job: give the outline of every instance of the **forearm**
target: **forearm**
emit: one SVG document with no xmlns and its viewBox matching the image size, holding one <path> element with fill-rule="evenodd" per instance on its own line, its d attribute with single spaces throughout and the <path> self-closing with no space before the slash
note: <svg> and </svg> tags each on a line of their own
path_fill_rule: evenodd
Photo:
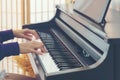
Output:
<svg viewBox="0 0 120 80">
<path fill-rule="evenodd" d="M 14 35 L 12 30 L 7 30 L 5 31 L 0 31 L 0 40 L 1 44 L 3 41 L 7 41 L 7 40 L 15 38 L 14 37 Z"/>
<path fill-rule="evenodd" d="M 1 44 L 0 45 L 0 60 L 3 59 L 3 58 L 8 56 L 19 55 L 20 51 L 19 50 L 19 44 L 16 42 L 12 42 L 14 43 Z"/>
</svg>

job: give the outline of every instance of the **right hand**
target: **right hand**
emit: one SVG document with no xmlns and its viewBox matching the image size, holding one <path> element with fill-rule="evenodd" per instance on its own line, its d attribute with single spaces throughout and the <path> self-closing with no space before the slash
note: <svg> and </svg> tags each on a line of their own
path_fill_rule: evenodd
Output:
<svg viewBox="0 0 120 80">
<path fill-rule="evenodd" d="M 15 37 L 19 38 L 23 38 L 28 40 L 32 40 L 32 36 L 34 36 L 37 40 L 39 37 L 39 36 L 35 30 L 29 29 L 22 29 L 20 30 L 13 30 L 13 33 Z"/>
<path fill-rule="evenodd" d="M 34 41 L 28 41 L 30 42 L 21 43 L 19 44 L 20 52 L 21 54 L 28 53 L 42 54 L 46 52 L 47 52 L 44 47 L 44 44 L 42 42 Z M 37 49 L 42 49 L 40 51 Z"/>
</svg>

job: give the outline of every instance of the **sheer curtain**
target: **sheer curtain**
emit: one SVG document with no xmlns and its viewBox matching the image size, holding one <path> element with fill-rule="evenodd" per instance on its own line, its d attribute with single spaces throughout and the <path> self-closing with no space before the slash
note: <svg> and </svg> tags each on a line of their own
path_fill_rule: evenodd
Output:
<svg viewBox="0 0 120 80">
<path fill-rule="evenodd" d="M 0 31 L 8 29 L 21 29 L 23 24 L 33 23 L 37 23 L 47 21 L 49 20 L 54 16 L 55 12 L 55 8 L 56 4 L 65 4 L 65 0 L 0 0 Z M 3 70 L 7 71 L 5 72 L 16 73 L 22 74 L 25 73 L 21 70 L 22 69 L 18 67 L 16 63 L 15 65 L 13 58 L 11 57 L 7 57 L 5 58 L 1 61 L 0 62 L 0 71 Z M 23 41 L 20 39 L 13 39 L 15 40 L 10 40 L 5 43 L 10 42 L 16 41 L 21 42 Z"/>
<path fill-rule="evenodd" d="M 21 0 L 0 0 L 0 31 L 10 29 L 20 29 L 22 25 L 22 19 L 21 21 L 22 17 L 22 15 L 21 11 L 22 13 L 21 4 L 22 4 Z M 20 72 L 21 74 L 21 69 L 20 71 L 19 67 L 16 66 L 16 63 L 15 65 L 12 57 L 7 57 L 9 58 L 5 58 L 1 61 L 0 62 L 0 72 L 2 70 L 6 70 L 6 72 L 10 72 L 19 73 Z M 22 40 L 15 39 L 14 40 L 10 40 L 6 42 L 7 44 L 7 42 L 16 41 L 20 41 Z"/>
</svg>

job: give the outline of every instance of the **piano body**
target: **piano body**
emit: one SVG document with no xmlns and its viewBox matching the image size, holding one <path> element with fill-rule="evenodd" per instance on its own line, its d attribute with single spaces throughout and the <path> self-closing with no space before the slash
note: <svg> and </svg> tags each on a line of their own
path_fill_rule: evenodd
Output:
<svg viewBox="0 0 120 80">
<path fill-rule="evenodd" d="M 35 29 L 38 33 L 47 50 L 48 50 L 49 57 L 44 58 L 44 56 L 32 54 L 29 55 L 32 66 L 38 80 L 120 80 L 120 78 L 118 74 L 120 73 L 119 66 L 120 68 L 120 63 L 118 63 L 120 54 L 119 55 L 120 49 L 119 50 L 120 43 L 120 37 L 109 37 L 105 29 L 105 15 L 107 11 L 108 7 L 110 3 L 110 0 L 99 0 L 97 1 L 103 1 L 102 4 L 106 6 L 100 9 L 102 12 L 102 19 L 100 15 L 99 17 L 98 15 L 99 19 L 90 14 L 90 15 L 83 11 L 80 12 L 79 8 L 75 6 L 78 5 L 79 0 L 78 1 L 76 0 L 74 11 L 71 15 L 67 10 L 66 10 L 58 6 L 55 8 L 57 8 L 56 13 L 53 19 L 49 21 L 40 23 L 24 25 L 23 28 L 26 28 Z"/>
</svg>

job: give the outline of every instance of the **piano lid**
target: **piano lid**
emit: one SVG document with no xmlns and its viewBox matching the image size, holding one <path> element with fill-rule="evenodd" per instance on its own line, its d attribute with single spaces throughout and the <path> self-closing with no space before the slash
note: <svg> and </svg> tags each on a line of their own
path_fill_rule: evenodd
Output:
<svg viewBox="0 0 120 80">
<path fill-rule="evenodd" d="M 105 20 L 105 16 L 106 14 L 111 0 L 77 0 L 75 1 L 74 10 L 76 11 L 88 18 L 93 21 L 97 23 L 101 23 Z"/>
</svg>

